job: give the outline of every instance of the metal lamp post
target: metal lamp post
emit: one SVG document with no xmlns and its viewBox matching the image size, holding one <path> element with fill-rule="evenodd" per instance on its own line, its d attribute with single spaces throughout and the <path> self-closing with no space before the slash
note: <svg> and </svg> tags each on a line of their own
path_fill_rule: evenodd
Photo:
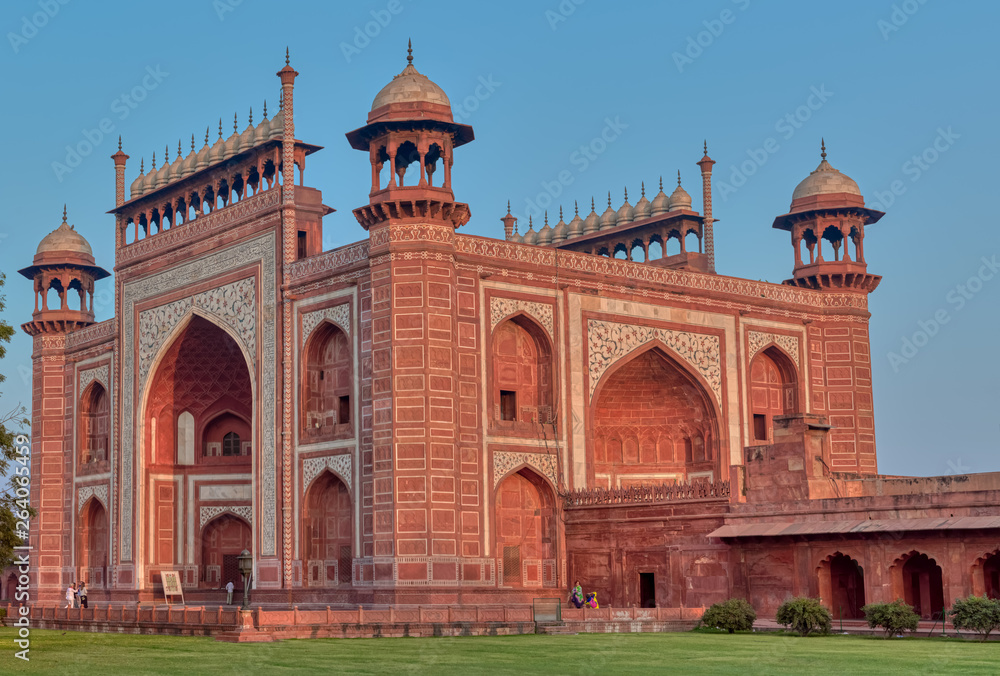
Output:
<svg viewBox="0 0 1000 676">
<path fill-rule="evenodd" d="M 250 594 L 249 589 L 252 576 L 253 564 L 253 557 L 246 548 L 238 557 L 238 567 L 242 577 L 244 585 L 242 610 L 249 610 Z"/>
</svg>

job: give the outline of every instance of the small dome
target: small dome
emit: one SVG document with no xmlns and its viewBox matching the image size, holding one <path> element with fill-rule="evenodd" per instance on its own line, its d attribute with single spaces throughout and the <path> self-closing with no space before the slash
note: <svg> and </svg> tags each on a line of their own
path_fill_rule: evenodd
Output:
<svg viewBox="0 0 1000 676">
<path fill-rule="evenodd" d="M 509 241 L 516 243 L 523 243 L 523 238 L 520 234 L 516 233 L 513 233 Z"/>
<path fill-rule="evenodd" d="M 537 243 L 538 239 L 538 233 L 533 230 L 533 225 L 529 216 L 529 228 L 527 232 L 523 234 L 522 241 L 525 244 L 529 244 L 533 245 Z"/>
<path fill-rule="evenodd" d="M 271 120 L 270 129 L 268 136 L 268 140 L 272 140 L 278 138 L 282 138 L 284 133 L 284 119 L 283 110 L 279 110 L 279 113 Z"/>
<path fill-rule="evenodd" d="M 633 210 L 634 220 L 640 220 L 650 217 L 651 205 L 649 201 L 645 196 L 644 188 L 644 184 L 643 182 L 641 197 L 634 207 Z"/>
<path fill-rule="evenodd" d="M 175 181 L 183 177 L 184 160 L 181 156 L 181 145 L 179 140 L 178 147 L 178 151 L 175 160 L 170 166 L 170 173 L 171 181 Z"/>
<path fill-rule="evenodd" d="M 234 133 L 225 141 L 224 150 L 224 159 L 229 159 L 240 152 L 242 146 L 241 141 L 241 137 L 234 127 Z"/>
<path fill-rule="evenodd" d="M 601 215 L 600 222 L 600 229 L 603 230 L 609 229 L 615 226 L 617 222 L 617 214 L 611 205 L 610 193 L 609 192 L 608 201 L 608 206 L 605 212 Z"/>
<path fill-rule="evenodd" d="M 663 191 L 662 180 L 662 176 L 660 179 L 660 189 L 658 193 L 654 198 L 650 205 L 650 216 L 656 216 L 669 211 L 669 202 L 668 198 Z"/>
<path fill-rule="evenodd" d="M 210 149 L 209 154 L 209 161 L 211 165 L 222 161 L 225 154 L 225 142 L 222 140 L 220 132 L 220 136 Z"/>
<path fill-rule="evenodd" d="M 583 234 L 589 234 L 598 231 L 600 228 L 600 218 L 596 213 L 594 206 L 594 201 L 592 197 L 592 209 L 584 221 L 583 226 Z"/>
<path fill-rule="evenodd" d="M 270 122 L 267 117 L 266 101 L 265 100 L 264 109 L 264 118 L 256 127 L 254 138 L 254 144 L 257 145 L 266 141 L 270 130 Z"/>
<path fill-rule="evenodd" d="M 584 220 L 580 218 L 577 207 L 575 202 L 575 214 L 573 219 L 569 223 L 567 227 L 566 236 L 568 239 L 582 235 L 584 231 Z"/>
<path fill-rule="evenodd" d="M 560 206 L 560 217 L 559 221 L 553 229 L 553 236 L 552 243 L 559 243 L 565 240 L 567 236 L 568 226 L 563 219 L 562 209 Z"/>
<path fill-rule="evenodd" d="M 169 160 L 169 154 L 165 158 L 164 162 L 154 176 L 154 187 L 159 188 L 166 185 L 170 182 L 170 168 L 167 163 Z"/>
<path fill-rule="evenodd" d="M 194 138 L 192 134 L 192 145 L 191 150 L 182 163 L 181 177 L 183 178 L 195 173 L 197 164 L 197 154 L 194 148 Z"/>
<path fill-rule="evenodd" d="M 86 239 L 67 223 L 65 206 L 63 220 L 58 227 L 43 238 L 37 247 L 36 256 L 43 254 L 72 254 L 81 255 L 93 262 L 93 251 Z"/>
<path fill-rule="evenodd" d="M 211 150 L 210 146 L 208 144 L 208 130 L 206 130 L 205 144 L 197 153 L 195 165 L 195 170 L 198 171 L 207 167 L 211 162 L 210 158 Z"/>
<path fill-rule="evenodd" d="M 691 210 L 692 204 L 692 200 L 690 196 L 683 188 L 681 184 L 680 172 L 678 172 L 678 185 L 669 198 L 668 205 L 670 211 L 681 209 Z"/>
<path fill-rule="evenodd" d="M 255 146 L 256 130 L 252 122 L 252 109 L 251 107 L 248 126 L 241 135 L 241 149 L 246 150 Z"/>
<path fill-rule="evenodd" d="M 538 232 L 537 243 L 540 245 L 548 245 L 552 243 L 554 235 L 553 230 L 549 225 L 547 221 L 547 213 L 546 211 L 544 224 L 543 228 Z"/>
<path fill-rule="evenodd" d="M 144 175 L 142 167 L 139 174 L 130 186 L 130 199 L 135 199 L 142 196 L 144 189 Z"/>
<path fill-rule="evenodd" d="M 384 87 L 379 92 L 376 96 L 371 107 L 371 112 L 387 105 L 397 103 L 430 103 L 450 107 L 450 101 L 441 87 L 416 70 L 412 63 L 412 56 L 408 56 L 409 64 Z"/>
<path fill-rule="evenodd" d="M 619 209 L 617 213 L 617 224 L 623 224 L 631 222 L 634 220 L 634 210 L 628 200 L 627 193 L 627 188 L 625 191 L 625 201 Z"/>
<path fill-rule="evenodd" d="M 856 182 L 830 165 L 826 160 L 825 141 L 821 146 L 821 161 L 816 170 L 797 185 L 793 192 L 792 201 L 803 198 L 820 195 L 845 193 L 862 197 L 861 192 Z"/>
</svg>

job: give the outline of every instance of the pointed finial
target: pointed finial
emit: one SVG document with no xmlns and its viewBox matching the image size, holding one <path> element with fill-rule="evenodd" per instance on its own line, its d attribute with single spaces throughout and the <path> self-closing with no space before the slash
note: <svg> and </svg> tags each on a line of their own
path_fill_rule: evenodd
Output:
<svg viewBox="0 0 1000 676">
<path fill-rule="evenodd" d="M 608 195 L 608 206 L 610 209 L 611 205 L 611 194 L 609 190 Z"/>
<path fill-rule="evenodd" d="M 286 66 L 290 66 L 290 56 L 289 49 L 286 45 Z"/>
<path fill-rule="evenodd" d="M 253 122 L 252 105 L 249 110 L 249 125 L 253 127 Z"/>
<path fill-rule="evenodd" d="M 561 205 L 560 206 L 559 211 L 560 217 L 560 221 L 563 221 L 563 209 Z"/>
<path fill-rule="evenodd" d="M 279 111 L 283 111 L 283 93 L 279 92 Z"/>
<path fill-rule="evenodd" d="M 678 185 L 680 188 L 681 184 L 681 174 L 679 170 L 677 172 L 677 177 Z"/>
<path fill-rule="evenodd" d="M 703 151 L 706 156 L 707 154 L 707 139 L 705 139 L 703 145 Z"/>
<path fill-rule="evenodd" d="M 141 158 L 140 167 L 140 175 L 144 175 L 144 158 L 145 157 Z"/>
<path fill-rule="evenodd" d="M 206 128 L 205 145 L 207 146 L 209 142 L 210 131 L 210 127 L 208 125 Z"/>
<path fill-rule="evenodd" d="M 165 165 L 169 163 L 169 146 L 165 146 L 165 151 L 164 155 L 165 155 L 164 159 L 164 163 Z"/>
<path fill-rule="evenodd" d="M 578 216 L 578 204 L 576 200 L 574 200 L 574 203 L 575 215 Z"/>
<path fill-rule="evenodd" d="M 644 198 L 645 196 L 644 185 L 644 181 L 642 181 L 641 184 L 641 197 Z"/>
<path fill-rule="evenodd" d="M 625 202 L 628 202 L 627 185 L 624 189 L 624 192 Z"/>
<path fill-rule="evenodd" d="M 234 134 L 238 132 L 238 114 L 234 112 Z"/>
<path fill-rule="evenodd" d="M 529 230 L 532 230 L 533 228 L 533 224 L 532 217 L 533 216 L 529 215 Z"/>
<path fill-rule="evenodd" d="M 825 139 L 821 137 L 821 157 L 824 161 L 826 158 Z"/>
<path fill-rule="evenodd" d="M 412 55 L 412 40 L 408 38 L 408 55 L 407 57 L 408 65 L 412 65 L 413 58 Z"/>
<path fill-rule="evenodd" d="M 121 151 L 122 149 L 122 140 L 120 135 L 119 134 L 118 143 L 118 150 Z"/>
<path fill-rule="evenodd" d="M 220 116 L 218 130 L 218 134 L 220 141 L 222 138 L 222 119 Z"/>
<path fill-rule="evenodd" d="M 547 210 L 545 210 L 544 215 L 544 227 L 548 227 L 547 212 Z"/>
<path fill-rule="evenodd" d="M 155 150 L 152 155 L 151 170 L 155 170 L 156 167 Z"/>
<path fill-rule="evenodd" d="M 662 174 L 659 178 L 659 189 L 661 193 L 663 189 L 662 178 Z"/>
<path fill-rule="evenodd" d="M 67 207 L 66 203 L 64 203 L 64 207 L 63 218 L 62 222 L 65 224 L 67 223 Z"/>
<path fill-rule="evenodd" d="M 508 199 L 507 204 L 507 214 L 510 215 L 510 202 Z"/>
<path fill-rule="evenodd" d="M 592 212 L 596 211 L 595 210 L 595 200 L 593 196 L 592 197 Z"/>
<path fill-rule="evenodd" d="M 182 144 L 180 138 L 178 141 L 178 146 L 177 157 L 179 160 L 182 154 Z"/>
<path fill-rule="evenodd" d="M 193 133 L 191 135 L 191 152 L 193 153 L 195 150 L 195 137 Z"/>
<path fill-rule="evenodd" d="M 267 109 L 266 100 L 265 98 L 263 105 L 263 116 L 264 120 L 267 120 Z"/>
</svg>

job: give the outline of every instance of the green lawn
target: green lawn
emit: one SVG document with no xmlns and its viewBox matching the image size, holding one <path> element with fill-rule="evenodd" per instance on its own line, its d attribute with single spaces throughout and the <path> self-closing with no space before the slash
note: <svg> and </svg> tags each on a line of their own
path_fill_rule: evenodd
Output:
<svg viewBox="0 0 1000 676">
<path fill-rule="evenodd" d="M 764 634 L 727 635 L 704 633 L 626 634 L 442 638 L 324 639 L 287 641 L 269 644 L 235 645 L 202 638 L 98 634 L 37 630 L 31 632 L 30 664 L 14 658 L 13 629 L 0 628 L 0 673 L 67 674 L 297 674 L 320 673 L 395 674 L 504 674 L 508 673 L 597 674 L 602 676 L 637 673 L 682 674 L 725 674 L 729 676 L 799 674 L 931 674 L 994 675 L 1000 673 L 1000 645 L 944 639 L 900 639 L 887 641 L 875 638 L 835 636 L 805 638 Z"/>
</svg>

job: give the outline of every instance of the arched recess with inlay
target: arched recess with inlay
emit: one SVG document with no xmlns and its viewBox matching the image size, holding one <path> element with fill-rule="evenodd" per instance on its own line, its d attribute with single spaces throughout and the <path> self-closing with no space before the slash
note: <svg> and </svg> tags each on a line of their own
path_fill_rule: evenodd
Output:
<svg viewBox="0 0 1000 676">
<path fill-rule="evenodd" d="M 588 440 L 588 481 L 591 486 L 612 487 L 681 481 L 720 479 L 720 449 L 725 448 L 720 437 L 719 413 L 707 385 L 664 345 L 652 342 L 618 361 L 600 380 L 591 401 L 592 433 Z"/>
<path fill-rule="evenodd" d="M 774 417 L 798 413 L 798 377 L 794 364 L 787 354 L 773 344 L 755 354 L 750 366 L 750 395 L 751 417 L 750 433 L 751 445 L 773 443 Z"/>
<path fill-rule="evenodd" d="M 247 522 L 233 514 L 226 512 L 209 521 L 200 533 L 201 553 L 199 564 L 199 585 L 204 588 L 223 588 L 230 580 L 238 591 L 243 589 L 243 583 L 238 564 L 238 558 L 244 549 L 253 554 L 251 529 Z"/>
<path fill-rule="evenodd" d="M 78 449 L 78 474 L 85 474 L 105 472 L 109 469 L 109 455 L 110 399 L 103 385 L 95 380 L 86 389 L 80 398 L 77 439 Z"/>
<path fill-rule="evenodd" d="M 175 328 L 150 370 L 141 417 L 143 491 L 136 509 L 147 573 L 145 586 L 152 584 L 154 571 L 198 564 L 204 554 L 200 516 L 202 506 L 217 505 L 219 490 L 228 495 L 227 504 L 250 507 L 251 478 L 256 433 L 253 378 L 249 358 L 229 330 L 198 314 L 193 314 Z M 202 565 L 197 576 L 199 583 L 213 584 Z M 189 545 L 187 533 L 195 533 Z"/>
<path fill-rule="evenodd" d="M 554 587 L 556 583 L 557 534 L 555 493 L 545 479 L 528 467 L 523 467 L 504 478 L 499 484 L 495 493 L 495 546 L 499 584 L 505 587 Z"/>
<path fill-rule="evenodd" d="M 306 585 L 317 587 L 325 587 L 341 585 L 349 586 L 352 582 L 353 549 L 352 500 L 349 490 L 342 480 L 329 470 L 324 470 L 306 490 L 300 532 L 301 553 Z"/>
<path fill-rule="evenodd" d="M 308 443 L 353 437 L 353 413 L 352 404 L 353 374 L 350 340 L 342 329 L 329 321 L 322 321 L 309 336 L 305 346 L 302 374 L 301 438 L 303 443 Z"/>
<path fill-rule="evenodd" d="M 109 533 L 107 513 L 104 507 L 96 497 L 91 497 L 84 505 L 80 512 L 77 529 L 76 544 L 77 581 L 83 581 L 94 590 L 104 588 L 107 582 L 109 541 Z"/>
<path fill-rule="evenodd" d="M 501 322 L 493 332 L 491 340 L 490 406 L 492 428 L 507 433 L 538 434 L 543 429 L 553 436 L 555 432 L 554 405 L 555 390 L 552 346 L 546 331 L 528 315 L 520 312 Z"/>
</svg>

